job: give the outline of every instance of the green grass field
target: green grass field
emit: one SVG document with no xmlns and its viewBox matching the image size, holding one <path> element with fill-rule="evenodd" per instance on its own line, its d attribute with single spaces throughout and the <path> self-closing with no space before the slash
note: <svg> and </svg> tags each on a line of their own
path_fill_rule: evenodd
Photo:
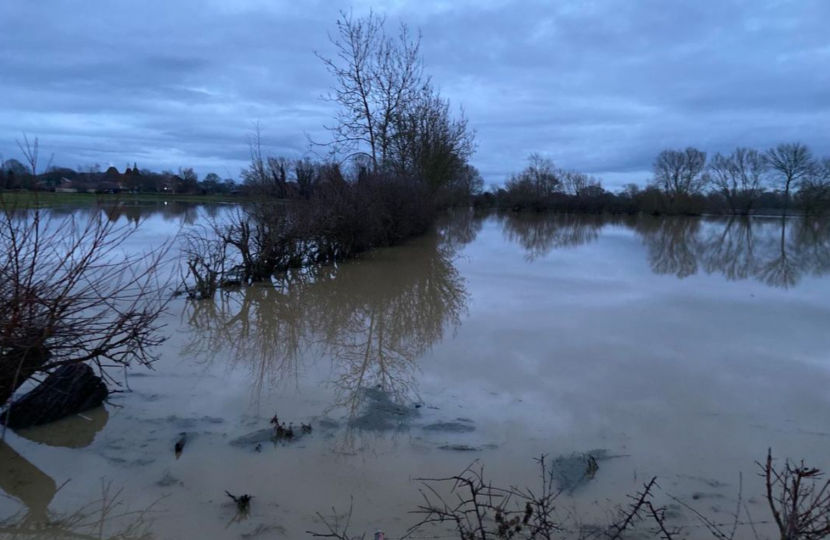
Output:
<svg viewBox="0 0 830 540">
<path fill-rule="evenodd" d="M 0 206 L 10 208 L 41 208 L 58 206 L 91 205 L 103 205 L 121 202 L 136 203 L 182 202 L 195 203 L 229 203 L 240 202 L 244 199 L 238 196 L 218 195 L 157 194 L 153 193 L 131 194 L 99 194 L 77 193 L 27 192 L 10 192 L 0 192 Z"/>
</svg>

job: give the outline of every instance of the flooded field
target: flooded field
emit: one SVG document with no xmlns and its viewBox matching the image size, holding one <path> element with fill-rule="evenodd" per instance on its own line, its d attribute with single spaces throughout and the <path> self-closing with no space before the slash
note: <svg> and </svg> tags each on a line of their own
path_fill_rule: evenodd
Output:
<svg viewBox="0 0 830 540">
<path fill-rule="evenodd" d="M 380 250 L 350 262 L 289 276 L 279 287 L 259 286 L 221 292 L 214 301 L 173 300 L 165 319 L 167 339 L 153 370 L 133 369 L 106 407 L 44 427 L 6 435 L 0 456 L 0 538 L 303 538 L 307 531 L 327 532 L 321 518 L 353 512 L 350 531 L 357 535 L 383 529 L 389 538 L 400 538 L 419 517 L 410 514 L 422 501 L 419 478 L 450 477 L 479 459 L 495 484 L 535 486 L 539 455 L 551 456 L 562 493 L 556 505 L 573 526 L 606 523 L 610 512 L 655 475 L 661 488 L 657 500 L 671 505 L 673 524 L 686 526 L 690 536 L 706 537 L 698 521 L 669 494 L 718 522 L 731 520 L 739 493 L 756 520 L 768 520 L 757 464 L 768 451 L 830 470 L 830 231 L 827 224 L 796 219 L 648 218 L 602 218 L 594 216 L 488 215 L 458 212 L 441 220 L 434 233 L 396 248 Z M 135 250 L 153 245 L 208 216 L 222 216 L 223 207 L 174 207 L 161 209 L 127 208 L 114 217 L 121 220 L 145 220 L 129 246 Z M 253 495 L 250 514 L 241 519 L 227 493 Z M 275 416 L 290 425 L 295 437 L 275 440 L 270 420 Z M 736 538 L 753 537 L 743 525 Z M 582 474 L 589 459 L 598 468 Z"/>
</svg>

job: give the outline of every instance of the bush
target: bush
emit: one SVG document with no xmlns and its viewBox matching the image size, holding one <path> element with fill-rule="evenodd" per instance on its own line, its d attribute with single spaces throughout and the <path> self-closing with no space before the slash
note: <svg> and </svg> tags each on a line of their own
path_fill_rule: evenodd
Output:
<svg viewBox="0 0 830 540">
<path fill-rule="evenodd" d="M 333 262 L 353 257 L 372 248 L 390 246 L 426 232 L 433 222 L 435 214 L 432 195 L 426 183 L 418 179 L 384 174 L 360 173 L 354 181 L 346 181 L 336 166 L 318 166 L 315 179 L 302 191 L 289 188 L 282 191 L 289 197 L 277 199 L 266 194 L 255 197 L 253 202 L 235 214 L 226 223 L 214 223 L 213 231 L 238 262 L 237 266 L 226 265 L 231 273 L 240 275 L 246 282 L 263 281 L 289 269 Z"/>
</svg>

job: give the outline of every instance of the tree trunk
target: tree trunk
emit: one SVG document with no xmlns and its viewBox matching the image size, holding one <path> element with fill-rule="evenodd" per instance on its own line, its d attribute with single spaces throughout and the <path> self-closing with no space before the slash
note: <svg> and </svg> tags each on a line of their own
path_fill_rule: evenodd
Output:
<svg viewBox="0 0 830 540">
<path fill-rule="evenodd" d="M 68 416 L 100 406 L 108 395 L 108 389 L 102 379 L 96 375 L 91 367 L 85 364 L 71 364 L 60 367 L 48 376 L 45 381 L 12 405 L 9 410 L 0 415 L 0 423 L 16 430 L 52 422 Z"/>
</svg>

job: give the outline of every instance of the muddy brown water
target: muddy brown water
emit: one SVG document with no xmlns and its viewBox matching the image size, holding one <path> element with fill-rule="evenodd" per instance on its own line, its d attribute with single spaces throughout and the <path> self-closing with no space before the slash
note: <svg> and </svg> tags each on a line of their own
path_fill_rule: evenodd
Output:
<svg viewBox="0 0 830 540">
<path fill-rule="evenodd" d="M 339 265 L 298 274 L 279 287 L 259 286 L 221 293 L 215 301 L 174 300 L 165 319 L 167 340 L 153 370 L 135 369 L 126 378 L 129 391 L 114 396 L 106 407 L 45 427 L 7 435 L 0 458 L 0 537 L 53 538 L 303 538 L 308 530 L 326 532 L 319 516 L 344 515 L 353 504 L 350 532 L 399 536 L 418 518 L 409 513 L 421 502 L 418 478 L 450 476 L 478 459 L 495 484 L 536 485 L 534 457 L 549 454 L 564 489 L 558 504 L 563 518 L 601 525 L 612 509 L 654 475 L 660 479 L 659 501 L 672 505 L 667 492 L 716 520 L 728 522 L 736 504 L 742 474 L 743 498 L 754 519 L 767 520 L 756 464 L 771 446 L 776 454 L 830 469 L 830 234 L 826 223 L 758 218 L 750 220 L 488 215 L 458 212 L 440 222 L 434 234 Z M 137 250 L 223 209 L 145 209 L 120 213 L 116 219 L 146 219 L 129 245 Z M 276 414 L 296 431 L 294 440 L 271 441 L 269 420 Z M 689 512 L 673 507 L 672 519 L 693 537 L 706 537 Z M 253 495 L 249 515 L 240 517 L 226 492 Z M 581 474 L 586 454 L 596 457 L 599 468 L 591 479 Z M 186 442 L 179 458 L 173 449 L 184 433 Z M 751 537 L 751 529 L 741 526 L 737 537 Z M 303 434 L 299 424 L 311 424 L 313 432 Z"/>
</svg>

